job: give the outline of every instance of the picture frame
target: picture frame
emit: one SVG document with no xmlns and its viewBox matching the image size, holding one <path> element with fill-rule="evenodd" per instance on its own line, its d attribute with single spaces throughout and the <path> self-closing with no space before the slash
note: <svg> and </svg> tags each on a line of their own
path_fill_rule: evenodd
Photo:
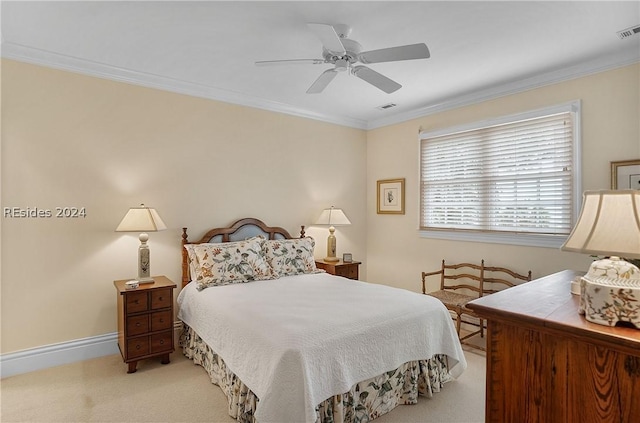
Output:
<svg viewBox="0 0 640 423">
<path fill-rule="evenodd" d="M 615 161 L 611 163 L 611 188 L 614 190 L 631 189 L 640 190 L 640 159 L 635 160 Z"/>
<path fill-rule="evenodd" d="M 346 263 L 351 263 L 353 261 L 351 253 L 343 253 L 343 262 Z"/>
<path fill-rule="evenodd" d="M 405 178 L 398 178 L 394 179 L 377 180 L 377 214 L 405 214 Z"/>
</svg>

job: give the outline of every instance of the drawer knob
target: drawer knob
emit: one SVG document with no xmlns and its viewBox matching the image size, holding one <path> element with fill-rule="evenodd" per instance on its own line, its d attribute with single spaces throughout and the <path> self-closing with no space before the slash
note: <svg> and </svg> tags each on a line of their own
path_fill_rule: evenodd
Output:
<svg viewBox="0 0 640 423">
<path fill-rule="evenodd" d="M 162 323 L 164 323 L 164 319 L 162 318 L 160 318 L 159 322 Z"/>
<path fill-rule="evenodd" d="M 141 348 L 140 344 L 137 344 L 136 346 L 136 350 L 139 350 Z"/>
<path fill-rule="evenodd" d="M 140 327 L 141 326 L 140 322 L 136 322 L 136 327 Z"/>
<path fill-rule="evenodd" d="M 163 345 L 164 344 L 164 340 L 160 340 L 160 345 Z"/>
<path fill-rule="evenodd" d="M 162 301 L 163 299 L 163 298 L 161 295 L 159 298 L 159 301 Z"/>
<path fill-rule="evenodd" d="M 134 299 L 134 304 L 139 304 L 139 300 L 137 298 L 135 301 Z"/>
</svg>

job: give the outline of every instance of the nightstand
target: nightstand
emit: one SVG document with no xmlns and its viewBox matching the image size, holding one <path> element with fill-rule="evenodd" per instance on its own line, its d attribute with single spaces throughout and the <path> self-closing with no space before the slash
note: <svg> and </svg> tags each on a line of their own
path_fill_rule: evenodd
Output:
<svg viewBox="0 0 640 423">
<path fill-rule="evenodd" d="M 325 270 L 328 273 L 338 276 L 342 276 L 351 279 L 358 280 L 359 276 L 359 266 L 362 262 L 355 261 L 346 263 L 341 260 L 333 262 L 329 262 L 324 260 L 315 260 L 316 266 L 317 268 Z"/>
<path fill-rule="evenodd" d="M 132 289 L 126 289 L 125 284 L 128 280 L 116 280 L 114 284 L 118 292 L 117 302 L 118 322 L 118 345 L 124 362 L 128 364 L 128 373 L 135 373 L 138 360 L 161 356 L 161 364 L 166 364 L 170 363 L 169 354 L 174 351 L 173 308 L 173 290 L 177 285 L 165 276 L 153 276 L 154 283 L 140 284 L 138 288 Z"/>
</svg>

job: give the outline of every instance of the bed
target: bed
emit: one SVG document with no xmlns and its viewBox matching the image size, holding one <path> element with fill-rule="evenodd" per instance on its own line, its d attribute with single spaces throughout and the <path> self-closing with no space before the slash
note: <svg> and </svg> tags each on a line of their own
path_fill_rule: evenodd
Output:
<svg viewBox="0 0 640 423">
<path fill-rule="evenodd" d="M 211 229 L 199 241 L 189 242 L 187 229 L 183 228 L 182 289 L 178 297 L 178 317 L 183 323 L 180 344 L 185 355 L 206 370 L 214 383 L 220 386 L 228 400 L 230 416 L 241 422 L 277 423 L 296 422 L 365 422 L 387 413 L 399 404 L 416 404 L 418 395 L 431 397 L 466 368 L 466 360 L 447 309 L 436 299 L 405 290 L 333 276 L 315 268 L 313 257 L 314 241 L 301 230 L 300 237 L 293 237 L 282 227 L 271 227 L 257 219 L 245 218 L 227 227 Z"/>
</svg>

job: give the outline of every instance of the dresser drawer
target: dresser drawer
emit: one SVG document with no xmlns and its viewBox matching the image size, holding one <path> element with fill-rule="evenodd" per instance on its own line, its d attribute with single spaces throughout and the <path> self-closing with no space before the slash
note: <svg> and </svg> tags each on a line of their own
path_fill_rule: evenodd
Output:
<svg viewBox="0 0 640 423">
<path fill-rule="evenodd" d="M 127 340 L 127 356 L 129 359 L 144 356 L 149 354 L 149 336 L 142 336 L 140 337 L 134 338 Z"/>
<path fill-rule="evenodd" d="M 147 314 L 143 314 L 145 315 L 133 316 L 128 318 L 126 323 L 127 327 L 127 337 L 143 334 L 149 332 L 149 319 Z"/>
<path fill-rule="evenodd" d="M 154 332 L 162 330 L 171 329 L 172 327 L 173 313 L 170 309 L 166 311 L 152 313 L 151 318 L 151 331 Z"/>
<path fill-rule="evenodd" d="M 127 314 L 129 314 L 148 310 L 148 299 L 147 292 L 142 291 L 140 292 L 134 292 L 126 293 L 126 310 Z"/>
<path fill-rule="evenodd" d="M 151 353 L 172 352 L 173 350 L 173 335 L 172 331 L 168 331 L 157 334 L 151 336 Z"/>
<path fill-rule="evenodd" d="M 171 306 L 173 301 L 172 294 L 172 289 L 160 289 L 158 290 L 151 291 L 151 309 L 156 309 L 167 308 Z"/>
</svg>

